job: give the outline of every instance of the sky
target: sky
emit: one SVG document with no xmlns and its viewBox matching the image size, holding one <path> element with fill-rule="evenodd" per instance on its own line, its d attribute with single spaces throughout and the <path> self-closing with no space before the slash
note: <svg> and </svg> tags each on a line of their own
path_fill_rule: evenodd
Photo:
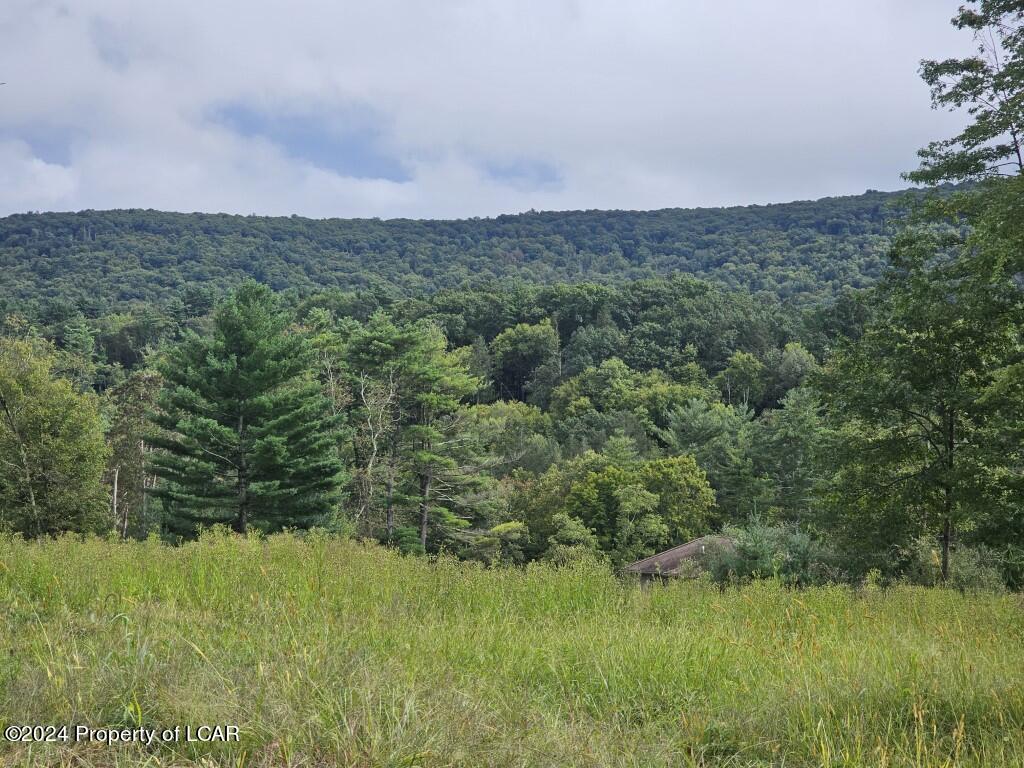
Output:
<svg viewBox="0 0 1024 768">
<path fill-rule="evenodd" d="M 171 2 L 128 0 L 3 0 L 0 9 L 0 180 L 0 215 L 30 211 L 130 208 L 317 217 L 464 218 L 530 210 L 645 209 L 767 203 L 904 188 L 900 173 L 916 167 L 916 149 L 960 129 L 964 117 L 931 110 L 928 90 L 917 74 L 920 60 L 969 53 L 971 38 L 948 24 L 961 0 L 281 0 L 175 0 Z"/>
</svg>

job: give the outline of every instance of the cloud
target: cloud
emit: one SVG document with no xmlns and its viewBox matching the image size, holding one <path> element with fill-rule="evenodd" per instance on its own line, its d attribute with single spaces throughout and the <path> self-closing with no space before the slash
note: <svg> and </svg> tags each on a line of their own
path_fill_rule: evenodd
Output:
<svg viewBox="0 0 1024 768">
<path fill-rule="evenodd" d="M 948 25 L 958 0 L 793 0 L 784 4 L 753 0 L 640 0 L 627 4 L 610 0 L 439 0 L 433 3 L 332 0 L 148 4 L 125 0 L 8 0 L 0 10 L 0 79 L 9 82 L 0 91 L 0 214 L 33 209 L 131 207 L 322 216 L 474 216 L 533 209 L 645 208 L 766 202 L 900 187 L 899 173 L 915 166 L 915 149 L 960 127 L 960 117 L 930 111 L 927 90 L 915 74 L 919 58 L 964 53 L 970 42 Z"/>
<path fill-rule="evenodd" d="M 19 211 L 48 209 L 62 201 L 74 197 L 77 187 L 76 171 L 60 164 L 49 163 L 35 156 L 30 146 L 25 142 L 0 140 L 0 210 Z"/>
</svg>

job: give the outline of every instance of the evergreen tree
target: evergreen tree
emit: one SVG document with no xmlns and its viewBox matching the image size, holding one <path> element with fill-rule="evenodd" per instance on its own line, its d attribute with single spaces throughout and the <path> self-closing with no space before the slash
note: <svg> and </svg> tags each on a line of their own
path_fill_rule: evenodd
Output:
<svg viewBox="0 0 1024 768">
<path fill-rule="evenodd" d="M 757 473 L 754 461 L 754 448 L 759 425 L 751 410 L 693 399 L 675 407 L 669 414 L 667 428 L 658 431 L 659 438 L 672 454 L 692 454 L 715 491 L 719 511 L 726 521 L 737 522 L 744 520 L 764 507 L 766 480 Z"/>
<path fill-rule="evenodd" d="M 817 393 L 806 387 L 797 387 L 789 391 L 776 409 L 764 412 L 754 436 L 755 464 L 759 474 L 766 476 L 768 497 L 765 502 L 776 516 L 786 522 L 805 522 L 815 507 L 816 495 L 825 473 L 820 460 L 825 434 L 825 427 Z"/>
<path fill-rule="evenodd" d="M 165 381 L 154 420 L 160 431 L 150 441 L 159 450 L 152 460 L 153 472 L 163 481 L 153 493 L 164 501 L 170 514 L 169 528 L 191 534 L 198 525 L 227 524 L 242 534 L 251 526 L 270 531 L 288 527 L 308 527 L 324 520 L 331 512 L 340 480 L 341 467 L 336 454 L 330 407 L 313 375 L 315 364 L 307 338 L 288 327 L 289 320 L 268 288 L 251 282 L 243 285 L 214 314 L 211 334 L 191 334 L 168 354 L 159 367 Z"/>
<path fill-rule="evenodd" d="M 361 412 L 379 428 L 386 476 L 385 525 L 389 540 L 397 531 L 396 505 L 413 508 L 420 547 L 426 548 L 432 527 L 441 537 L 469 523 L 456 513 L 462 505 L 461 493 L 481 479 L 470 449 L 472 440 L 462 438 L 463 400 L 478 390 L 481 382 L 469 375 L 463 356 L 447 351 L 445 337 L 437 326 L 425 322 L 409 325 L 397 325 L 387 315 L 377 314 L 351 338 L 347 357 L 356 382 L 377 394 L 362 406 Z"/>
</svg>

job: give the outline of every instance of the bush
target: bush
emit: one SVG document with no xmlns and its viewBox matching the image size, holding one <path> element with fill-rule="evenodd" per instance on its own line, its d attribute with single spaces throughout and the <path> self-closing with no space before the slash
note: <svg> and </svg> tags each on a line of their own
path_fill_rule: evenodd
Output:
<svg viewBox="0 0 1024 768">
<path fill-rule="evenodd" d="M 425 554 L 425 550 L 420 540 L 419 534 L 419 530 L 413 526 L 402 526 L 395 529 L 393 541 L 400 551 L 405 554 L 413 554 L 420 555 Z"/>
<path fill-rule="evenodd" d="M 555 565 L 564 566 L 583 561 L 590 561 L 599 559 L 599 547 L 596 534 L 581 521 L 563 512 L 558 512 L 551 518 L 556 532 L 548 538 L 549 546 L 544 556 L 544 560 Z"/>
<path fill-rule="evenodd" d="M 1024 547 L 1012 544 L 1006 544 L 999 552 L 1002 573 L 1005 585 L 1011 590 L 1016 591 L 1024 590 Z"/>
<path fill-rule="evenodd" d="M 464 555 L 471 559 L 475 559 L 492 566 L 502 564 L 518 564 L 524 560 L 522 546 L 527 539 L 528 530 L 525 524 L 519 521 L 510 521 L 494 526 L 489 530 L 475 536 Z"/>
<path fill-rule="evenodd" d="M 991 549 L 983 546 L 958 546 L 950 554 L 950 572 L 947 586 L 964 591 L 980 591 L 999 592 L 1005 590 L 1004 559 Z M 941 552 L 933 538 L 919 538 L 908 553 L 908 564 L 904 572 L 904 581 L 910 584 L 924 586 L 939 586 L 943 584 L 941 573 Z"/>
<path fill-rule="evenodd" d="M 784 584 L 800 587 L 839 581 L 834 554 L 822 544 L 795 526 L 771 526 L 752 520 L 745 528 L 727 527 L 722 534 L 734 542 L 733 546 L 716 546 L 705 556 L 704 565 L 717 583 L 742 582 L 765 578 L 777 578 Z"/>
</svg>

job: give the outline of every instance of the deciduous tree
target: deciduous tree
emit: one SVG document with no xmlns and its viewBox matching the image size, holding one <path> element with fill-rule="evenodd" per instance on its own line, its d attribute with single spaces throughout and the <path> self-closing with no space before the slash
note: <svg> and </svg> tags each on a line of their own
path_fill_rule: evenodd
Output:
<svg viewBox="0 0 1024 768">
<path fill-rule="evenodd" d="M 111 524 L 102 478 L 107 452 L 104 442 L 97 398 L 91 394 L 79 394 L 70 381 L 53 375 L 55 359 L 53 348 L 38 340 L 0 339 L 0 527 L 32 537 L 57 534 L 64 531 L 93 532 L 108 529 Z"/>
<path fill-rule="evenodd" d="M 952 21 L 957 28 L 972 31 L 976 45 L 976 54 L 965 59 L 923 60 L 920 74 L 931 89 L 933 108 L 965 109 L 972 120 L 961 133 L 949 139 L 933 142 L 919 152 L 922 162 L 918 170 L 905 174 L 909 180 L 931 184 L 947 181 L 958 181 L 996 175 L 1018 175 L 1024 173 L 1024 3 L 1019 0 L 967 0 Z"/>
</svg>

